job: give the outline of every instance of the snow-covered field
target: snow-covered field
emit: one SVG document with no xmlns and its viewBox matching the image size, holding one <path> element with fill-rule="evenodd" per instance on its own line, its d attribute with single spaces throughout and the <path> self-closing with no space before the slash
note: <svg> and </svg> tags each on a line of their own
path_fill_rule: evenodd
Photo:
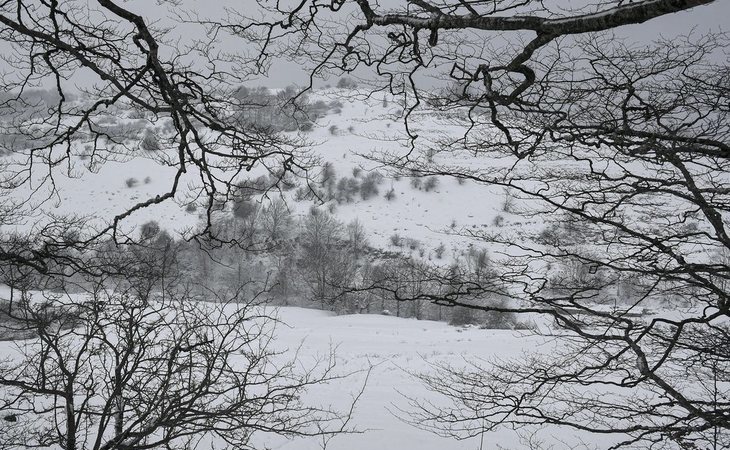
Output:
<svg viewBox="0 0 730 450">
<path fill-rule="evenodd" d="M 281 357 L 288 360 L 296 356 L 302 367 L 311 368 L 316 361 L 326 360 L 332 350 L 336 357 L 336 366 L 332 375 L 346 377 L 311 387 L 305 395 L 305 404 L 347 412 L 358 395 L 351 421 L 347 426 L 348 432 L 326 440 L 326 448 L 333 450 L 407 449 L 434 450 L 496 448 L 518 449 L 526 448 L 518 433 L 508 429 L 501 429 L 465 440 L 442 437 L 407 423 L 408 412 L 413 410 L 408 399 L 427 400 L 436 404 L 443 400 L 428 392 L 425 386 L 413 376 L 433 370 L 431 364 L 447 364 L 460 367 L 483 360 L 512 358 L 526 351 L 547 352 L 555 342 L 546 338 L 517 331 L 453 327 L 441 322 L 406 319 L 380 315 L 336 315 L 331 312 L 282 306 L 273 313 L 280 318 L 270 350 L 281 351 Z M 286 438 L 274 435 L 255 434 L 252 443 L 254 448 L 311 450 L 324 448 L 322 438 Z M 0 360 L 14 354 L 15 342 L 3 340 L 0 344 Z M 2 285 L 3 296 L 8 290 Z"/>
<path fill-rule="evenodd" d="M 583 448 L 602 448 L 614 438 L 607 436 L 598 437 L 549 426 L 518 429 L 503 427 L 463 440 L 438 435 L 408 422 L 414 409 L 411 400 L 424 401 L 434 405 L 447 404 L 445 399 L 432 393 L 415 375 L 423 373 L 434 374 L 434 364 L 471 369 L 477 366 L 487 366 L 490 361 L 506 361 L 532 354 L 548 354 L 561 344 L 555 337 L 542 336 L 528 331 L 483 329 L 476 327 L 454 327 L 442 322 L 399 318 L 383 315 L 337 315 L 331 312 L 293 307 L 281 307 L 267 313 L 279 317 L 269 349 L 279 352 L 284 361 L 296 357 L 302 368 L 311 368 L 319 361 L 326 361 L 333 350 L 336 358 L 336 365 L 332 375 L 345 377 L 311 387 L 304 396 L 306 405 L 346 412 L 358 396 L 348 428 L 349 432 L 324 440 L 320 437 L 304 438 L 289 438 L 261 433 L 253 435 L 252 448 L 311 450 L 326 448 L 331 450 L 412 449 L 424 450 L 497 449 L 531 449 L 530 442 L 540 442 L 548 448 L 569 448 L 572 444 Z M 0 359 L 13 355 L 15 344 L 11 341 L 0 342 Z M 210 448 L 228 448 L 221 442 L 212 442 Z M 0 285 L 0 296 L 7 297 L 7 288 Z"/>
<path fill-rule="evenodd" d="M 485 433 L 482 441 L 479 437 L 461 441 L 438 436 L 405 423 L 401 410 L 409 410 L 408 397 L 426 398 L 436 403 L 440 402 L 411 374 L 430 370 L 430 363 L 450 363 L 458 367 L 482 359 L 515 357 L 524 351 L 544 351 L 552 345 L 548 339 L 513 331 L 453 327 L 444 323 L 375 315 L 355 315 L 337 316 L 327 312 L 296 308 L 281 308 L 278 315 L 289 327 L 279 326 L 274 348 L 293 349 L 302 346 L 300 357 L 305 362 L 329 351 L 333 346 L 336 350 L 339 373 L 359 372 L 325 386 L 319 386 L 311 392 L 309 400 L 316 404 L 329 404 L 344 409 L 364 385 L 368 367 L 370 371 L 362 395 L 356 405 L 352 424 L 360 433 L 340 435 L 333 438 L 326 447 L 331 450 L 412 449 L 426 450 L 493 449 L 500 447 L 510 449 L 526 448 L 514 431 L 506 429 Z M 259 442 L 275 449 L 320 449 L 322 442 L 320 438 L 286 440 L 258 435 Z"/>
</svg>

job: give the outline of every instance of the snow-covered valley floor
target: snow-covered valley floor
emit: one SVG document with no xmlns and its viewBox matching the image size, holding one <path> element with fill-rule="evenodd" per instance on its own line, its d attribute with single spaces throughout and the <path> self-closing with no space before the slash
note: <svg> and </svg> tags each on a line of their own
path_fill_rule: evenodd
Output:
<svg viewBox="0 0 730 450">
<path fill-rule="evenodd" d="M 309 394 L 312 402 L 345 408 L 362 387 L 366 377 L 366 368 L 371 367 L 363 393 L 356 404 L 352 425 L 361 432 L 336 436 L 325 447 L 332 450 L 411 449 L 425 450 L 525 448 L 516 431 L 505 429 L 485 433 L 482 441 L 481 437 L 463 440 L 441 437 L 410 425 L 401 420 L 409 409 L 409 398 L 426 398 L 435 403 L 440 402 L 411 374 L 431 370 L 431 363 L 449 363 L 459 367 L 480 359 L 516 357 L 525 350 L 536 351 L 545 350 L 551 346 L 551 340 L 517 331 L 454 327 L 440 322 L 405 319 L 380 315 L 352 315 L 338 316 L 322 311 L 288 307 L 279 309 L 279 316 L 288 326 L 278 326 L 274 347 L 293 350 L 301 346 L 300 358 L 306 362 L 335 348 L 340 373 L 360 371 L 342 380 L 318 387 Z M 268 447 L 278 449 L 322 449 L 322 439 L 286 439 L 258 436 L 257 440 Z"/>
</svg>

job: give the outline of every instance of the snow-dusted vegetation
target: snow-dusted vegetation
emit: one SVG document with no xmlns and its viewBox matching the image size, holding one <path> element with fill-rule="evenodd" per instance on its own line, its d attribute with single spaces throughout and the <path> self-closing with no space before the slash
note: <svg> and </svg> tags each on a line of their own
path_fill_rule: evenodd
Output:
<svg viewBox="0 0 730 450">
<path fill-rule="evenodd" d="M 0 449 L 289 448 L 293 449 L 630 448 L 715 449 L 730 447 L 730 186 L 728 38 L 718 20 L 729 8 L 718 1 L 573 2 L 438 0 L 253 1 L 244 9 L 234 2 L 203 6 L 187 1 L 22 1 L 0 5 L 0 33 L 3 37 L 0 122 Z"/>
</svg>

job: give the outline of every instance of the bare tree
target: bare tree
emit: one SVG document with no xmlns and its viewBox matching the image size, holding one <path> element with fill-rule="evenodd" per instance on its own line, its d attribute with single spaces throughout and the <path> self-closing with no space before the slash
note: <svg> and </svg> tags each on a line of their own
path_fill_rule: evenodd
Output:
<svg viewBox="0 0 730 450">
<path fill-rule="evenodd" d="M 267 191 L 308 164 L 296 140 L 245 119 L 253 99 L 239 93 L 240 84 L 265 71 L 255 56 L 227 55 L 215 48 L 216 37 L 199 33 L 181 37 L 164 18 L 139 15 L 127 2 L 26 0 L 0 3 L 0 36 L 3 46 L 0 80 L 0 266 L 13 291 L 0 317 L 16 342 L 3 344 L 9 351 L 0 364 L 0 448 L 57 446 L 66 449 L 190 448 L 220 445 L 247 449 L 255 431 L 290 435 L 329 435 L 342 429 L 347 419 L 330 410 L 304 405 L 300 396 L 308 386 L 332 378 L 332 361 L 302 371 L 299 363 L 269 349 L 273 321 L 257 304 L 257 296 L 242 287 L 224 293 L 185 283 L 176 253 L 180 245 L 152 223 L 130 232 L 127 220 L 140 211 L 169 201 L 194 202 L 203 206 L 203 224 L 185 237 L 205 239 L 205 245 L 247 244 L 241 237 L 216 234 L 216 211 L 227 211 L 225 205 L 238 197 L 242 175 L 252 170 L 269 173 Z M 112 161 L 123 161 L 140 156 L 171 172 L 161 191 L 119 207 L 108 218 L 59 213 L 52 208 L 65 197 L 60 177 L 86 177 Z M 156 2 L 161 8 L 179 6 L 179 1 Z"/>
<path fill-rule="evenodd" d="M 226 293 L 207 291 L 201 296 L 198 288 L 188 287 L 177 278 L 157 272 L 147 272 L 148 282 L 140 288 L 140 277 L 95 280 L 88 291 L 80 293 L 22 293 L 21 298 L 7 315 L 14 320 L 1 324 L 17 332 L 30 331 L 26 339 L 5 343 L 7 357 L 0 363 L 0 448 L 30 448 L 56 446 L 66 449 L 209 448 L 212 444 L 253 449 L 251 439 L 259 431 L 287 436 L 330 435 L 344 430 L 348 415 L 303 403 L 301 395 L 309 386 L 337 378 L 332 354 L 320 364 L 306 366 L 292 356 L 270 350 L 276 319 L 255 299 L 243 294 L 243 289 Z M 157 287 L 151 294 L 148 285 Z"/>
<path fill-rule="evenodd" d="M 284 239 L 291 234 L 291 213 L 287 204 L 280 198 L 274 198 L 271 202 L 263 211 L 262 222 L 262 226 L 269 240 L 273 242 L 278 242 Z"/>
<path fill-rule="evenodd" d="M 346 303 L 340 296 L 344 288 L 349 285 L 357 269 L 355 256 L 348 246 L 342 224 L 329 213 L 313 208 L 303 220 L 302 227 L 302 232 L 299 236 L 301 250 L 299 265 L 305 283 L 309 286 L 310 298 L 320 302 L 320 307 L 335 310 L 338 300 Z"/>
<path fill-rule="evenodd" d="M 509 233 L 472 233 L 472 237 L 512 257 L 498 262 L 492 281 L 457 280 L 436 269 L 424 272 L 422 280 L 452 287 L 406 296 L 405 291 L 384 286 L 402 300 L 424 300 L 481 310 L 551 316 L 565 337 L 564 350 L 518 362 L 476 365 L 469 371 L 449 367 L 424 381 L 454 401 L 454 408 L 445 411 L 420 402 L 419 424 L 459 437 L 501 425 L 553 425 L 615 437 L 614 446 L 665 446 L 685 448 L 721 448 L 729 445 L 728 353 L 730 303 L 726 287 L 730 269 L 722 255 L 730 248 L 727 226 L 730 203 L 728 39 L 724 32 L 692 33 L 689 23 L 685 35 L 635 44 L 614 37 L 621 26 L 660 20 L 666 15 L 718 2 L 661 0 L 590 2 L 565 10 L 540 1 L 411 0 L 389 4 L 365 0 L 321 2 L 303 0 L 287 7 L 278 5 L 267 8 L 272 20 L 251 20 L 233 12 L 227 22 L 207 23 L 215 30 L 258 36 L 262 47 L 295 52 L 310 64 L 313 76 L 336 72 L 375 71 L 369 92 L 387 89 L 402 96 L 406 129 L 412 144 L 405 151 L 370 156 L 407 174 L 449 176 L 507 188 L 524 210 L 544 223 L 544 231 L 519 236 Z M 410 123 L 415 110 L 440 112 L 465 131 L 458 137 L 419 139 Z M 451 86 L 434 95 L 421 81 L 428 75 L 450 78 Z M 484 304 L 479 297 L 506 290 L 516 299 L 511 304 Z M 432 156 L 442 151 L 474 160 L 473 164 L 450 164 Z M 631 297 L 609 302 L 619 284 L 631 283 Z M 556 227 L 577 223 L 580 233 L 555 232 Z M 656 307 L 653 315 L 642 311 L 649 305 Z"/>
</svg>

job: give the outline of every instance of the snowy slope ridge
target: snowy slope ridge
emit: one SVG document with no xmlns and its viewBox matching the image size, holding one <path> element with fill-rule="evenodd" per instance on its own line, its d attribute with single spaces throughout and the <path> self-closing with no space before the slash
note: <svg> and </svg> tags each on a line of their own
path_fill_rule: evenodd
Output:
<svg viewBox="0 0 730 450">
<path fill-rule="evenodd" d="M 479 235 L 496 236 L 502 241 L 521 242 L 526 235 L 537 235 L 542 229 L 554 236 L 558 231 L 540 215 L 523 216 L 520 211 L 531 208 L 529 201 L 504 188 L 451 177 L 414 177 L 412 173 L 397 172 L 377 162 L 377 157 L 385 155 L 430 159 L 440 166 L 499 167 L 508 161 L 475 158 L 448 150 L 429 154 L 428 147 L 444 137 L 458 137 L 463 130 L 458 111 L 451 116 L 419 112 L 410 118 L 410 131 L 418 135 L 422 153 L 411 151 L 404 128 L 402 104 L 388 94 L 364 95 L 353 89 L 328 88 L 311 92 L 308 96 L 311 111 L 301 120 L 279 124 L 285 135 L 303 139 L 310 147 L 301 150 L 304 158 L 315 163 L 305 178 L 292 178 L 278 186 L 280 190 L 256 190 L 258 177 L 264 177 L 264 186 L 276 177 L 260 167 L 243 174 L 230 174 L 238 184 L 253 187 L 245 197 L 254 205 L 246 208 L 266 207 L 280 199 L 293 218 L 307 218 L 313 209 L 330 212 L 342 224 L 359 222 L 375 261 L 396 256 L 447 268 L 452 265 L 462 265 L 474 255 L 485 254 L 493 265 L 498 265 L 522 250 L 479 240 Z M 164 147 L 165 123 L 156 123 L 152 133 L 135 110 L 116 109 L 105 119 L 106 127 L 131 131 L 127 149 L 107 149 L 105 160 L 100 161 L 83 148 L 72 154 L 68 166 L 54 172 L 51 185 L 44 170 L 30 173 L 30 181 L 13 190 L 12 194 L 33 220 L 2 227 L 16 231 L 37 231 L 50 216 L 67 215 L 86 217 L 91 228 L 102 228 L 115 216 L 136 204 L 165 193 L 170 189 L 174 170 L 166 162 L 175 152 Z M 174 236 L 186 235 L 200 227 L 205 217 L 198 181 L 192 171 L 183 175 L 174 199 L 143 208 L 121 221 L 122 231 L 138 232 L 143 224 L 153 221 Z M 259 124 L 277 120 L 275 110 L 264 108 L 248 112 L 246 117 Z M 228 199 L 218 216 L 241 216 L 240 205 Z M 290 91 L 242 90 L 247 95 L 278 97 Z M 19 168 L 27 162 L 23 154 L 4 157 L 12 168 L 17 157 Z M 546 273 L 549 262 L 534 270 Z M 160 137 L 148 143 L 148 137 L 156 132 Z M 247 226 L 233 224 L 236 233 Z M 698 258 L 706 257 L 700 248 L 696 253 Z M 286 131 L 298 123 L 299 131 Z M 532 170 L 527 164 L 522 170 Z"/>
</svg>

